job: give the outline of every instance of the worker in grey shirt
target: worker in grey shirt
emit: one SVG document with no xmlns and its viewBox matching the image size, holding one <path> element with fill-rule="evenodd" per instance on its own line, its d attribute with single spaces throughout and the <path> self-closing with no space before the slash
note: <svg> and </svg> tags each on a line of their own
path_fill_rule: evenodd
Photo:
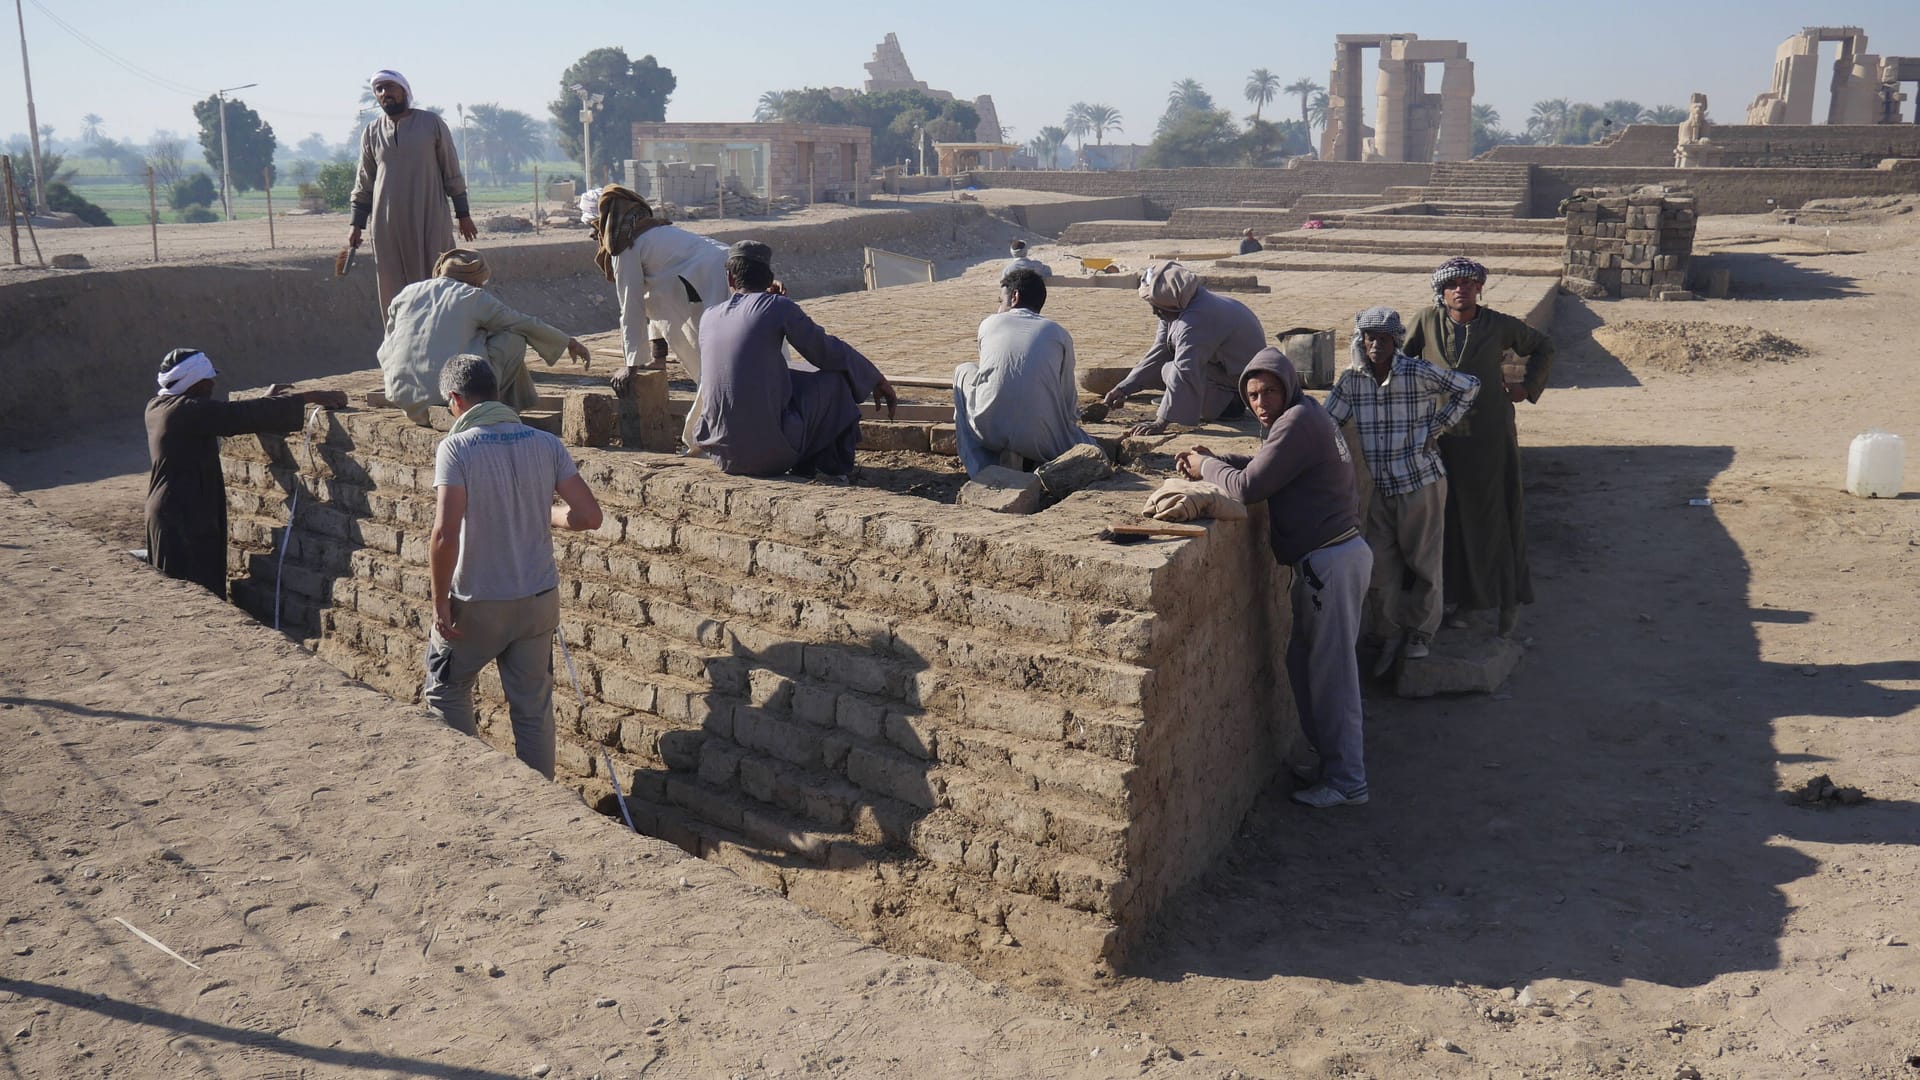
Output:
<svg viewBox="0 0 1920 1080">
<path fill-rule="evenodd" d="M 977 476 L 1009 449 L 1034 462 L 1047 462 L 1077 444 L 1098 444 L 1078 423 L 1074 349 L 1071 336 L 1061 325 L 1040 315 L 1048 292 L 1043 278 L 1032 270 L 1016 269 L 1002 277 L 1000 309 L 981 323 L 977 335 L 980 346 L 980 361 L 959 365 L 954 372 L 955 431 L 958 453 L 970 476 Z"/>
<path fill-rule="evenodd" d="M 559 438 L 521 423 L 518 414 L 497 400 L 496 377 L 486 358 L 466 353 L 449 360 L 441 372 L 439 388 L 456 420 L 437 450 L 435 472 L 436 508 L 429 553 L 433 614 L 424 691 L 427 708 L 457 730 L 477 736 L 472 685 L 486 664 L 497 661 L 519 759 L 551 779 L 554 773 L 555 733 L 552 706 L 552 637 L 559 624 L 558 576 L 549 529 L 594 530 L 601 525 L 602 511 Z M 556 492 L 565 506 L 553 505 Z"/>
<path fill-rule="evenodd" d="M 1052 273 L 1050 265 L 1029 257 L 1026 243 L 1022 240 L 1014 239 L 1009 244 L 1009 260 L 1001 268 L 1002 280 L 1008 274 L 1016 270 L 1023 269 L 1030 270 L 1043 277 L 1050 277 Z"/>
</svg>

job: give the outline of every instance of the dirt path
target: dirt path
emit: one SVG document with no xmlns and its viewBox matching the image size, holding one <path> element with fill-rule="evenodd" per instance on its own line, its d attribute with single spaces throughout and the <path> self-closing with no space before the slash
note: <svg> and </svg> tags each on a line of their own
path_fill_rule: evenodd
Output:
<svg viewBox="0 0 1920 1080">
<path fill-rule="evenodd" d="M 1175 901 L 1134 971 L 1110 985 L 1071 988 L 1034 973 L 992 973 L 1056 1005 L 1028 1006 L 1039 1025 L 1061 1008 L 1177 1049 L 1205 1075 L 1399 1077 L 1639 1076 L 1912 1078 L 1920 1048 L 1920 742 L 1920 497 L 1859 501 L 1839 491 L 1850 437 L 1876 423 L 1908 437 L 1908 491 L 1920 486 L 1920 395 L 1908 329 L 1920 299 L 1919 227 L 1906 220 L 1832 227 L 1833 254 L 1812 254 L 1807 231 L 1756 219 L 1707 219 L 1703 241 L 1765 233 L 1791 242 L 1733 245 L 1734 298 L 1691 304 L 1561 302 L 1554 390 L 1522 414 L 1537 604 L 1523 615 L 1531 652 L 1506 690 L 1488 699 L 1368 702 L 1372 805 L 1352 812 L 1306 813 L 1273 788 L 1217 870 Z M 293 814 L 319 786 L 273 772 L 212 772 L 210 750 L 178 745 L 179 731 L 92 720 L 59 728 L 59 740 L 88 739 L 84 760 L 134 797 L 185 781 L 250 792 Z M 38 767 L 8 765 L 5 792 L 65 793 L 23 832 L 57 865 L 81 865 L 58 847 L 124 842 L 72 749 L 14 736 Z M 0 476 L 74 520 L 126 521 L 126 450 L 0 458 Z M 63 919 L 62 985 L 114 992 L 93 954 L 105 931 L 42 884 L 23 904 L 34 919 Z M 53 645 L 79 631 L 35 622 L 0 665 L 11 686 L 96 686 L 107 661 L 70 676 Z M 463 838 L 459 904 L 485 911 L 470 868 L 529 874 L 542 851 L 482 844 Z M 586 985 L 540 1025 L 503 1026 L 507 1061 L 596 1017 Z M 383 758 L 362 747 L 349 759 L 368 790 L 424 790 L 428 760 Z M 247 986 L 260 1017 L 297 1016 L 312 991 L 280 967 Z M 727 1057 L 718 1071 L 780 1068 L 788 1030 L 758 1015 L 719 1033 L 769 1054 L 762 1067 Z M 1781 794 L 1820 773 L 1868 794 L 1859 806 L 1791 807 Z M 101 1027 L 133 1061 L 176 1062 L 165 1039 L 118 1021 Z M 41 618 L 57 606 L 8 552 L 8 605 Z M 315 1006 L 316 1044 L 393 1024 Z M 1656 321 L 1695 323 L 1706 346 L 1682 373 Z M 124 894 L 214 921 L 193 884 Z M 213 837 L 182 817 L 161 840 L 199 866 Z M 154 880 L 192 876 L 132 845 L 110 853 Z M 185 641 L 220 614 L 178 619 L 131 604 L 115 618 L 159 619 Z M 754 942 L 774 941 L 795 915 L 771 903 L 755 909 Z M 376 800 L 365 836 L 398 837 L 417 827 Z M 330 848 L 297 865 L 314 878 L 367 856 Z M 142 656 L 173 641 L 132 623 L 114 633 Z M 1769 331 L 1807 352 L 1759 360 L 1750 331 Z M 493 800 L 479 800 L 469 826 L 512 839 Z M 433 784 L 462 784 L 505 768 L 477 759 Z M 305 949 L 337 952 L 331 919 L 297 939 Z M 175 963 L 120 939 L 147 978 Z M 568 861 L 515 887 L 560 891 Z M 627 957 L 653 957 L 650 930 L 634 926 Z M 876 1008 L 850 994 L 794 1007 Z M 332 696 L 312 699 L 316 716 L 356 711 Z M 360 907 L 342 885 L 316 911 Z M 155 999 L 178 1011 L 195 999 L 176 987 Z M 407 912 L 430 901 L 418 880 L 406 885 Z M 390 986 L 367 998 L 378 1012 L 401 998 Z M 919 972 L 928 966 L 883 957 L 874 964 Z M 203 700 L 170 715 L 211 718 Z M 1132 1075 L 1124 1057 L 1100 1075 Z"/>
</svg>

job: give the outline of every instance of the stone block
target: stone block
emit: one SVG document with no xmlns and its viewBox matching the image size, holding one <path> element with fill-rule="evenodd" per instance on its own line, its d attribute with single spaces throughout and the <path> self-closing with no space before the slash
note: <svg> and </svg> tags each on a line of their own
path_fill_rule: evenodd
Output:
<svg viewBox="0 0 1920 1080">
<path fill-rule="evenodd" d="M 1401 697 L 1424 698 L 1442 694 L 1493 693 L 1499 689 L 1517 667 L 1525 652 L 1524 646 L 1512 638 L 1485 635 L 1476 629 L 1436 636 L 1429 656 L 1420 660 L 1402 663 L 1396 690 Z"/>
<path fill-rule="evenodd" d="M 989 466 L 963 486 L 957 498 L 961 506 L 1008 514 L 1031 514 L 1040 509 L 1044 488 L 1038 476 L 999 466 Z"/>
<path fill-rule="evenodd" d="M 860 423 L 859 449 L 871 451 L 908 451 L 924 453 L 929 451 L 928 425 L 923 424 L 865 420 Z"/>
<path fill-rule="evenodd" d="M 1080 387 L 1089 393 L 1099 396 L 1103 396 L 1122 381 L 1131 369 L 1127 367 L 1115 366 L 1095 366 L 1084 368 L 1080 371 L 1078 379 Z"/>
<path fill-rule="evenodd" d="M 1569 276 L 1562 279 L 1561 286 L 1564 291 L 1571 295 L 1586 299 L 1599 299 L 1608 296 L 1607 290 L 1598 283 L 1591 280 Z"/>
<path fill-rule="evenodd" d="M 932 454 L 958 457 L 957 438 L 954 424 L 933 424 L 928 429 L 929 450 Z"/>
<path fill-rule="evenodd" d="M 620 401 L 619 430 L 622 445 L 630 449 L 641 449 L 658 452 L 670 452 L 678 445 L 682 426 L 682 417 L 669 408 L 667 378 L 665 371 L 638 371 L 631 380 L 628 395 Z"/>
<path fill-rule="evenodd" d="M 1097 446 L 1083 444 L 1075 446 L 1039 467 L 1034 474 L 1039 480 L 1046 494 L 1057 499 L 1112 476 L 1114 471 L 1104 452 Z"/>
<path fill-rule="evenodd" d="M 621 402 L 608 390 L 571 391 L 564 397 L 561 418 L 562 438 L 569 446 L 602 447 L 610 446 L 620 432 Z"/>
</svg>

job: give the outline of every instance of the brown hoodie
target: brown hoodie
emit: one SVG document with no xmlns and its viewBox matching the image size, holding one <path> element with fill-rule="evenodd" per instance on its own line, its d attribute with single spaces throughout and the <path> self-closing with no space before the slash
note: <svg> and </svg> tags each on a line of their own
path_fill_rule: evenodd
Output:
<svg viewBox="0 0 1920 1080">
<path fill-rule="evenodd" d="M 1277 560 L 1289 565 L 1358 525 L 1357 496 L 1351 459 L 1341 433 L 1320 404 L 1302 393 L 1299 378 L 1291 362 L 1275 349 L 1266 347 L 1254 356 L 1241 376 L 1241 392 L 1244 398 L 1246 381 L 1258 371 L 1279 377 L 1288 405 L 1268 428 L 1262 446 L 1254 456 L 1232 455 L 1201 459 L 1202 477 L 1243 503 L 1266 501 L 1271 524 L 1270 542 Z"/>
</svg>

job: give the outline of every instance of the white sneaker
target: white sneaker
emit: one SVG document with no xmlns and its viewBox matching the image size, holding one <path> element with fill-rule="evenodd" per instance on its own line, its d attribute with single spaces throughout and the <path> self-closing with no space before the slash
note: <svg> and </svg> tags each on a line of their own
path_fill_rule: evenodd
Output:
<svg viewBox="0 0 1920 1080">
<path fill-rule="evenodd" d="M 1408 660 L 1423 659 L 1430 655 L 1429 639 L 1425 634 L 1413 633 L 1408 636 L 1402 655 Z"/>
<path fill-rule="evenodd" d="M 1293 801 L 1318 809 L 1322 809 L 1353 805 L 1364 805 L 1370 800 L 1367 793 L 1350 796 L 1341 793 L 1327 784 L 1323 783 L 1310 788 L 1294 791 L 1291 796 Z"/>
</svg>

